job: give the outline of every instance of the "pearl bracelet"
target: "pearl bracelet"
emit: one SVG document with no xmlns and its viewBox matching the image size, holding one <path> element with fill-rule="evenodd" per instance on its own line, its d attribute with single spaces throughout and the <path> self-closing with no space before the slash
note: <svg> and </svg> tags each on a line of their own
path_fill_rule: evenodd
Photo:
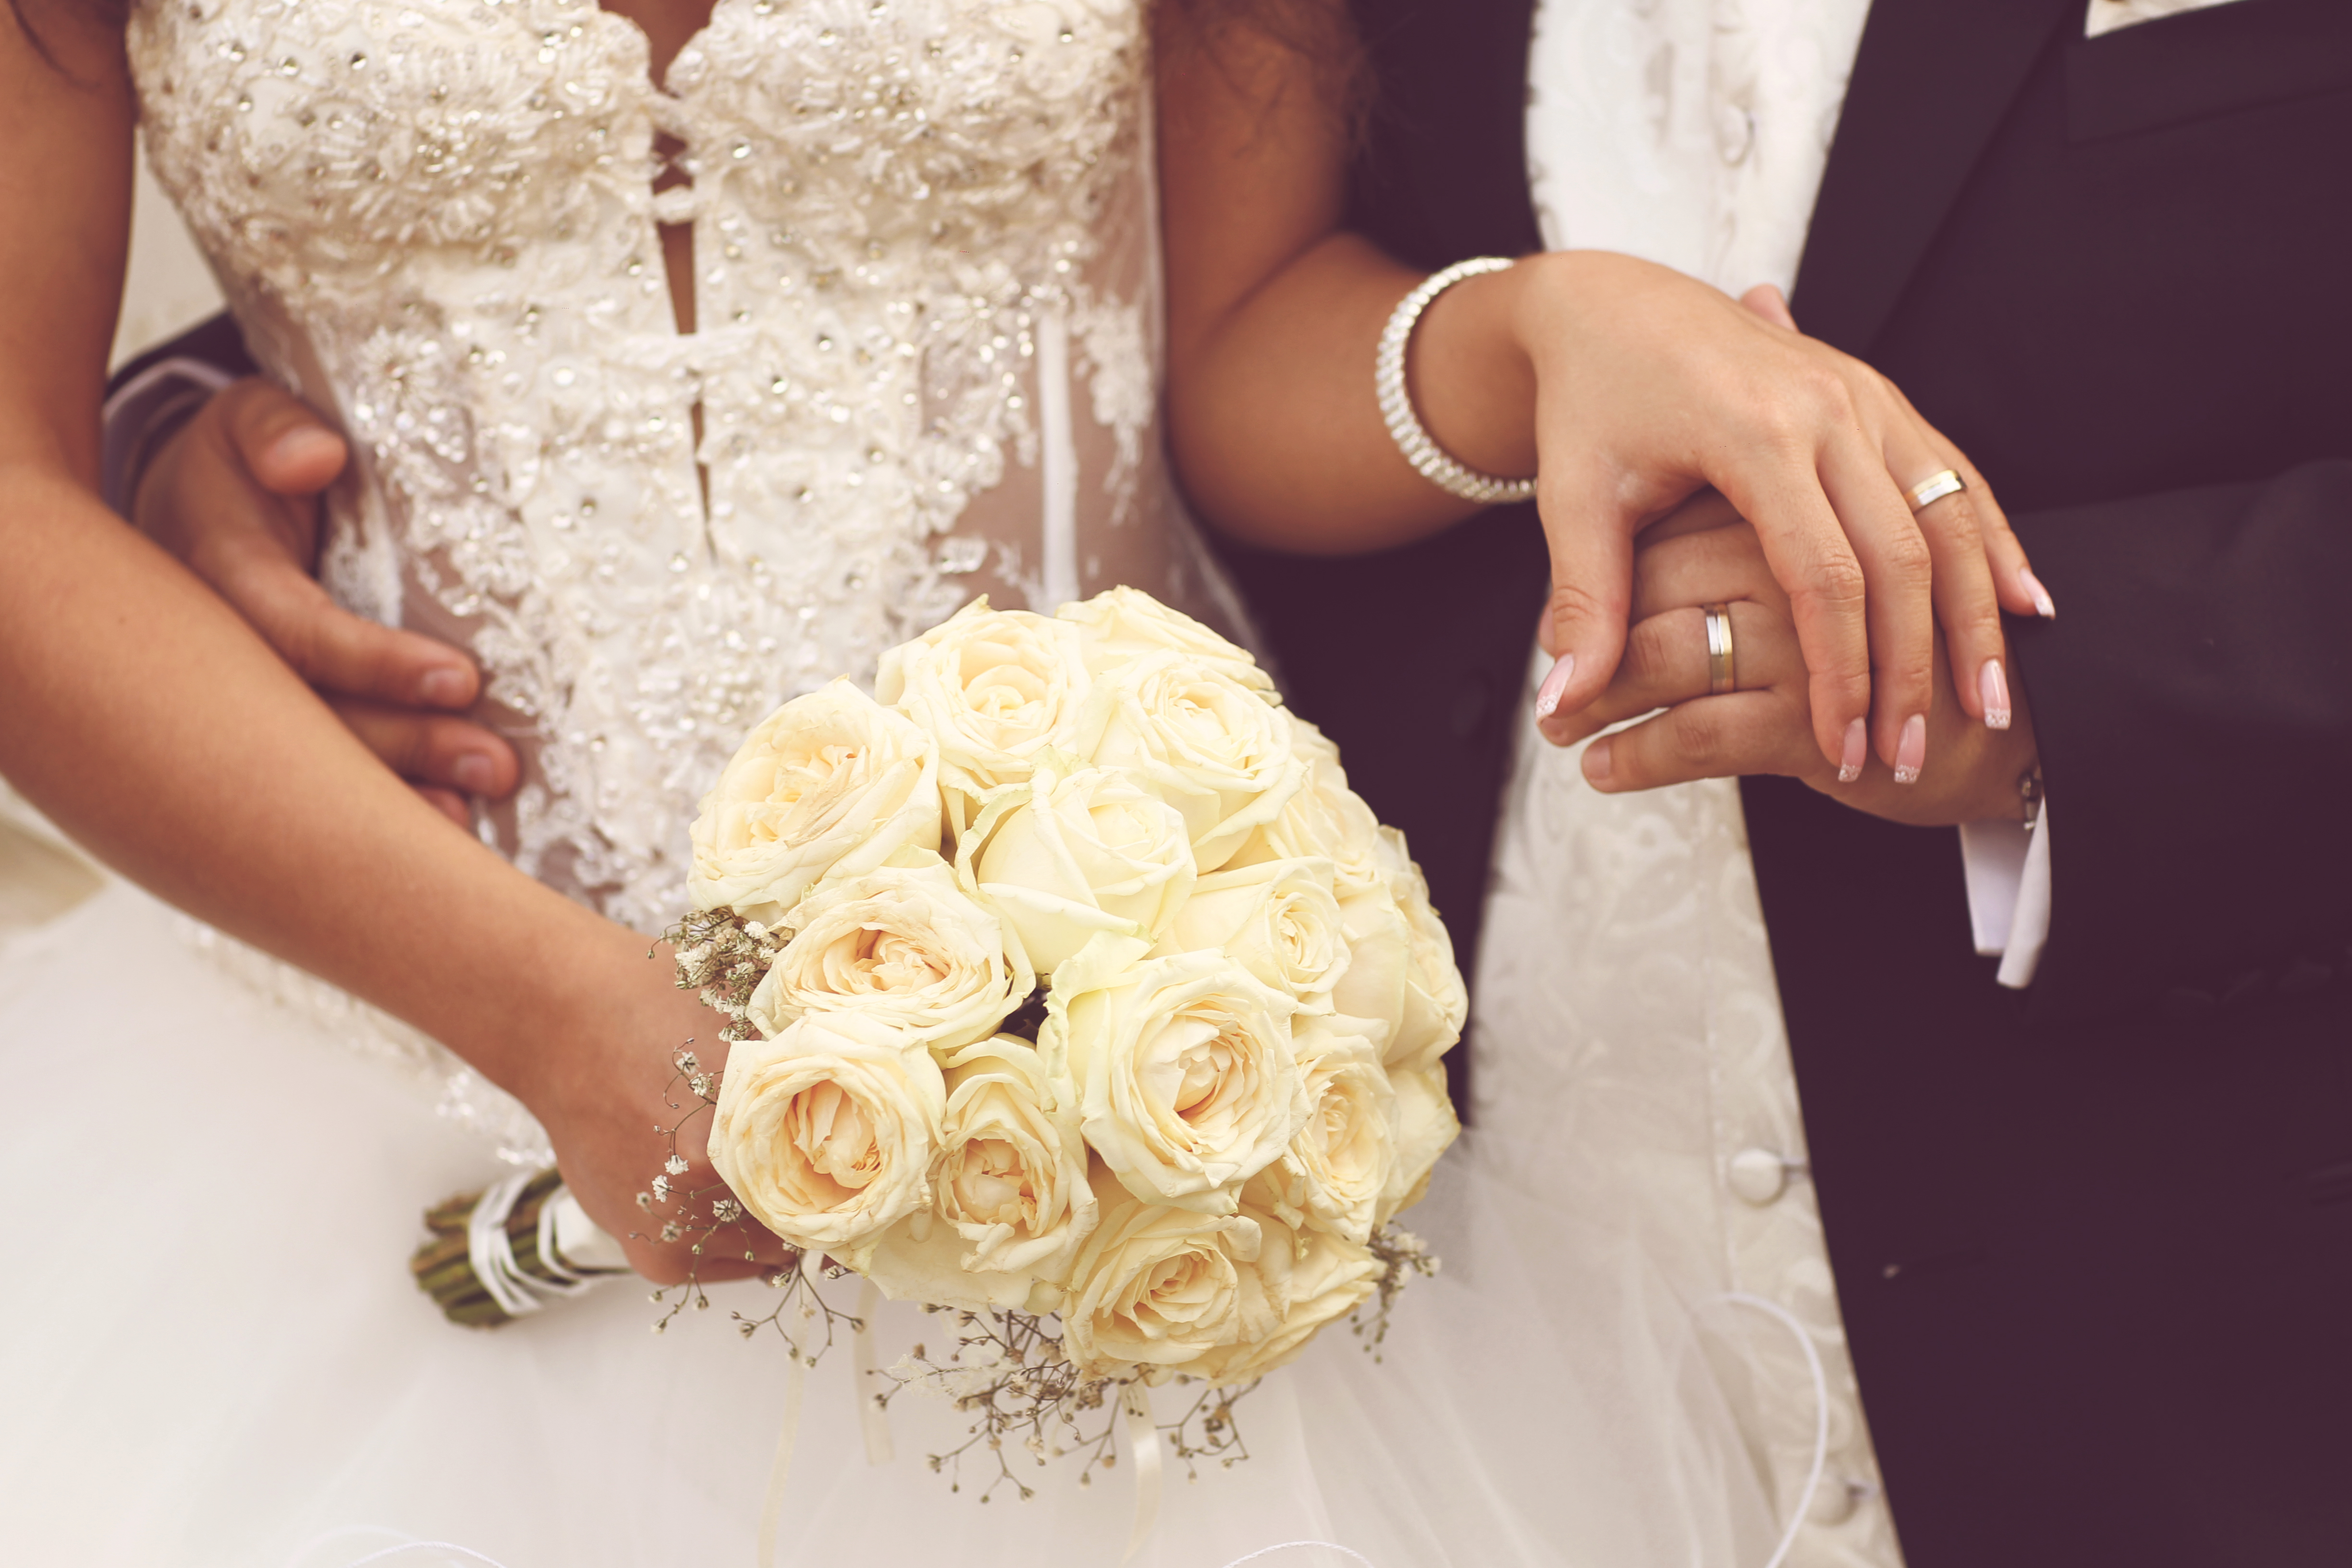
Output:
<svg viewBox="0 0 2352 1568">
<path fill-rule="evenodd" d="M 1397 305 L 1381 336 L 1376 363 L 1376 391 L 1386 427 L 1402 455 L 1419 474 L 1452 495 L 1487 506 L 1531 500 L 1538 491 L 1535 479 L 1503 480 L 1469 468 L 1443 450 L 1423 424 L 1412 405 L 1406 377 L 1407 350 L 1417 321 L 1429 304 L 1445 289 L 1468 278 L 1507 268 L 1515 263 L 1507 258 L 1484 258 L 1461 261 L 1426 279 Z"/>
</svg>

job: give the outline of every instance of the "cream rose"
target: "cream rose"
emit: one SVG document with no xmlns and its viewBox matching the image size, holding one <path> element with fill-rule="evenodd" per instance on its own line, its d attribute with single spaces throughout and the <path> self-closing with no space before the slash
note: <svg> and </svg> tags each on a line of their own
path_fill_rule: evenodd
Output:
<svg viewBox="0 0 2352 1568">
<path fill-rule="evenodd" d="M 1029 782 L 993 795 L 958 845 L 957 869 L 962 883 L 999 915 L 1037 975 L 1047 976 L 1098 932 L 1154 942 L 1167 930 L 1191 892 L 1195 879 L 1189 832 L 1181 816 L 1138 776 L 1116 770 L 1084 769 L 1059 778 L 1049 769 Z"/>
<path fill-rule="evenodd" d="M 1120 1189 L 1116 1182 L 1097 1178 L 1102 1219 L 1076 1258 L 1068 1296 L 1061 1309 L 1065 1353 L 1087 1375 L 1119 1375 L 1140 1367 L 1152 1380 L 1189 1367 L 1214 1351 L 1276 1332 L 1281 1321 L 1255 1270 L 1262 1234 L 1258 1220 L 1241 1216 L 1214 1216 L 1144 1202 Z"/>
<path fill-rule="evenodd" d="M 1258 828 L 1275 820 L 1303 783 L 1306 766 L 1293 749 L 1290 717 L 1229 677 L 1171 652 L 1150 653 L 1117 668 L 1099 679 L 1089 700 L 1084 754 L 1097 765 L 1135 770 L 1186 817 L 1198 869 L 1212 872 L 1224 864 Z"/>
<path fill-rule="evenodd" d="M 1129 1192 L 1148 1200 L 1210 1213 L 1233 1214 L 1242 1185 L 1281 1154 L 1307 1121 L 1308 1106 L 1291 1037 L 1292 1002 L 1218 952 L 1193 952 L 1139 960 L 1137 945 L 1107 939 L 1092 943 L 1057 974 L 1039 1040 L 1059 1100 L 1077 1106 L 1086 1140 Z"/>
<path fill-rule="evenodd" d="M 1026 612 L 992 610 L 983 595 L 928 633 L 882 655 L 876 685 L 878 700 L 898 710 L 935 737 L 940 750 L 941 784 L 954 795 L 960 827 L 992 789 L 1027 779 L 1047 748 L 1076 749 L 1082 710 L 1091 686 L 1076 625 Z"/>
<path fill-rule="evenodd" d="M 1320 858 L 1333 862 L 1335 895 L 1343 901 L 1381 882 L 1378 820 L 1367 804 L 1349 788 L 1335 746 L 1309 722 L 1292 714 L 1290 721 L 1294 752 L 1304 770 L 1301 785 L 1276 818 L 1250 837 L 1228 865 L 1244 865 L 1285 858 Z"/>
<path fill-rule="evenodd" d="M 1280 702 L 1272 679 L 1247 651 L 1197 621 L 1134 589 L 1119 585 L 1080 603 L 1063 605 L 1056 617 L 1076 625 L 1082 630 L 1087 668 L 1097 676 L 1139 657 L 1167 650 L 1232 679 L 1271 702 Z"/>
<path fill-rule="evenodd" d="M 938 851 L 942 828 L 935 746 L 919 726 L 877 704 L 845 679 L 786 703 L 751 731 L 704 800 L 692 831 L 688 893 L 698 908 L 730 907 L 748 919 L 773 925 L 823 877 L 867 872 L 905 848 Z"/>
<path fill-rule="evenodd" d="M 1244 1209 L 1244 1215 L 1258 1220 L 1262 1234 L 1260 1248 L 1249 1270 L 1258 1278 L 1257 1295 L 1266 1301 L 1277 1320 L 1265 1331 L 1237 1336 L 1230 1344 L 1213 1349 L 1183 1369 L 1218 1387 L 1248 1382 L 1293 1361 L 1320 1328 L 1356 1310 L 1376 1289 L 1382 1266 L 1362 1245 L 1344 1237 L 1315 1230 L 1295 1231 L 1274 1215 Z"/>
<path fill-rule="evenodd" d="M 948 1059 L 946 1104 L 938 1150 L 929 1173 L 933 1204 L 897 1225 L 876 1248 L 865 1270 L 887 1295 L 980 1310 L 993 1306 L 1046 1310 L 1057 1306 L 1078 1248 L 1097 1226 L 1097 1204 L 1088 1182 L 1088 1156 L 1074 1114 L 1053 1110 L 1043 1063 L 1031 1044 L 1009 1036 L 968 1046 Z"/>
<path fill-rule="evenodd" d="M 739 1042 L 730 1055 L 711 1126 L 709 1152 L 714 1167 L 754 1215 L 783 1239 L 861 1268 L 874 1243 L 895 1223 L 930 1202 L 927 1177 L 937 1150 L 945 1095 L 941 1073 L 929 1053 L 885 1025 L 848 1013 L 806 1015 L 773 1039 Z"/>
<path fill-rule="evenodd" d="M 1383 1053 L 1389 1065 L 1429 1067 L 1460 1040 L 1468 1005 L 1466 988 L 1454 960 L 1450 934 L 1429 901 L 1425 879 L 1410 857 L 1402 833 L 1383 826 L 1380 834 L 1381 858 L 1406 933 L 1406 961 L 1398 1029 Z"/>
<path fill-rule="evenodd" d="M 1349 964 L 1349 952 L 1330 861 L 1318 858 L 1273 860 L 1224 869 L 1199 879 L 1160 944 L 1163 951 L 1219 951 L 1312 1013 L 1330 1011 L 1332 988 Z"/>
<path fill-rule="evenodd" d="M 1381 1224 L 1422 1199 L 1436 1163 L 1461 1131 L 1442 1065 L 1416 1069 L 1392 1070 L 1389 1073 L 1397 1105 L 1397 1156 L 1376 1217 Z"/>
<path fill-rule="evenodd" d="M 820 884 L 786 919 L 790 940 L 750 999 L 748 1017 L 762 1035 L 773 1037 L 801 1016 L 818 1010 L 855 1011 L 942 1054 L 993 1035 L 999 1024 L 1026 999 L 1036 983 L 1016 945 L 1009 954 L 996 916 L 961 889 L 951 868 L 933 855 L 915 865 L 891 866 Z"/>
<path fill-rule="evenodd" d="M 1310 1106 L 1310 1117 L 1284 1154 L 1250 1183 L 1244 1192 L 1244 1205 L 1270 1210 L 1290 1226 L 1329 1231 L 1360 1245 L 1367 1241 L 1396 1173 L 1398 1125 L 1397 1098 L 1367 1024 L 1348 1017 L 1301 1016 L 1295 1021 L 1297 1060 Z"/>
</svg>

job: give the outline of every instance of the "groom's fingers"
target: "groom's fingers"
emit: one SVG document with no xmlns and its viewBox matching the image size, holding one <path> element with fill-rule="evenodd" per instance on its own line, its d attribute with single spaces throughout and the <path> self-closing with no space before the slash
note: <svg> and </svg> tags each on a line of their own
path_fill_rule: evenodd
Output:
<svg viewBox="0 0 2352 1568">
<path fill-rule="evenodd" d="M 1706 609 L 1686 605 L 1637 621 L 1631 630 L 1615 679 L 1599 699 L 1583 710 L 1558 714 L 1546 730 L 1560 744 L 1571 743 L 1630 718 L 1711 695 L 1715 673 L 1708 651 Z M 1753 603 L 1731 600 L 1724 607 L 1733 633 L 1733 676 L 1738 689 L 1758 689 L 1784 682 L 1792 671 L 1801 682 L 1803 670 L 1786 619 Z"/>
<path fill-rule="evenodd" d="M 1584 752 L 1580 765 L 1589 783 L 1601 793 L 1618 794 L 1705 779 L 1758 773 L 1803 773 L 1822 772 L 1801 704 L 1786 690 L 1768 689 L 1698 698 L 1670 708 L 1642 723 L 1595 741 Z"/>
</svg>

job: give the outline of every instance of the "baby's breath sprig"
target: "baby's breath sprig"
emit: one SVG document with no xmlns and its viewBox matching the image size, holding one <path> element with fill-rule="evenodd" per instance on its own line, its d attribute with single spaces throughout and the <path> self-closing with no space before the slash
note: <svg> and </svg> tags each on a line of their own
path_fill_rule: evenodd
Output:
<svg viewBox="0 0 2352 1568">
<path fill-rule="evenodd" d="M 722 907 L 693 912 L 665 932 L 664 939 L 674 946 L 678 989 L 698 991 L 702 1000 L 729 1019 L 719 1031 L 720 1038 L 734 1042 L 749 1038 L 756 1032 L 747 1018 L 750 999 L 791 934 L 740 917 L 731 908 Z"/>
<path fill-rule="evenodd" d="M 1013 1310 L 980 1312 L 927 1306 L 935 1314 L 953 1314 L 956 1347 L 942 1360 L 934 1360 L 920 1343 L 895 1365 L 877 1373 L 896 1385 L 874 1397 L 882 1406 L 905 1387 L 917 1386 L 945 1395 L 973 1419 L 962 1444 L 927 1458 L 931 1469 L 950 1475 L 951 1490 L 961 1490 L 961 1467 L 967 1457 L 992 1458 L 997 1468 L 980 1492 L 983 1503 L 1008 1483 L 1024 1502 L 1035 1492 L 1013 1468 L 1016 1457 L 1025 1454 L 1036 1468 L 1070 1456 L 1081 1459 L 1080 1486 L 1090 1486 L 1094 1469 L 1116 1468 L 1118 1402 L 1126 1388 L 1142 1380 L 1086 1374 L 1068 1361 L 1050 1317 Z M 1234 1387 L 1204 1388 L 1178 1420 L 1156 1424 L 1192 1479 L 1204 1459 L 1226 1468 L 1249 1456 L 1234 1407 L 1257 1383 Z"/>
<path fill-rule="evenodd" d="M 720 1075 L 704 1070 L 689 1041 L 673 1054 L 674 1075 L 662 1096 L 674 1119 L 655 1124 L 655 1131 L 665 1138 L 669 1148 L 662 1168 L 636 1198 L 639 1208 L 658 1224 L 651 1237 L 639 1231 L 635 1237 L 668 1244 L 688 1243 L 690 1261 L 686 1281 L 653 1291 L 650 1300 L 667 1308 L 652 1328 L 658 1334 L 688 1306 L 706 1310 L 711 1303 L 699 1279 L 700 1261 L 724 1234 L 741 1241 L 745 1260 L 756 1261 L 741 1205 L 721 1181 L 714 1180 L 688 1190 L 676 1184 L 693 1168 L 678 1150 L 678 1134 L 716 1108 Z"/>
<path fill-rule="evenodd" d="M 952 1490 L 961 1490 L 961 1466 L 968 1454 L 992 1457 L 998 1468 L 980 1493 L 983 1503 L 1008 1482 L 1024 1501 L 1035 1494 L 1012 1469 L 1013 1456 L 1026 1453 L 1037 1467 L 1067 1454 L 1081 1454 L 1087 1468 L 1079 1484 L 1088 1484 L 1094 1465 L 1115 1465 L 1115 1420 L 1106 1417 L 1100 1430 L 1090 1434 L 1081 1429 L 1081 1416 L 1110 1407 L 1117 1380 L 1082 1373 L 1066 1357 L 1048 1317 L 1012 1310 L 978 1313 L 959 1309 L 926 1306 L 925 1311 L 953 1317 L 956 1346 L 943 1360 L 934 1360 L 922 1343 L 880 1374 L 896 1385 L 874 1396 L 882 1405 L 906 1386 L 919 1386 L 946 1396 L 973 1419 L 963 1444 L 927 1458 L 931 1470 L 950 1474 Z"/>
<path fill-rule="evenodd" d="M 772 1310 L 755 1319 L 738 1311 L 730 1314 L 740 1335 L 748 1341 L 763 1329 L 772 1327 L 786 1344 L 789 1354 L 813 1369 L 834 1344 L 837 1329 L 845 1328 L 855 1334 L 866 1328 L 863 1319 L 833 1307 L 815 1288 L 796 1258 L 765 1276 L 764 1283 L 781 1293 Z M 846 1279 L 853 1271 L 836 1263 L 826 1263 L 821 1271 L 827 1281 Z M 787 1313 L 797 1317 L 802 1325 L 800 1338 L 786 1324 Z M 821 1320 L 824 1341 L 813 1350 L 807 1348 Z"/>
<path fill-rule="evenodd" d="M 1185 1462 L 1189 1479 L 1198 1479 L 1198 1464 L 1203 1460 L 1214 1460 L 1220 1468 L 1227 1468 L 1250 1457 L 1234 1409 L 1239 1401 L 1259 1385 L 1260 1379 L 1238 1386 L 1205 1387 L 1177 1422 L 1158 1424 L 1175 1456 Z M 1178 1383 L 1188 1383 L 1193 1380 L 1179 1376 Z M 1196 1423 L 1201 1436 L 1192 1436 Z"/>
<path fill-rule="evenodd" d="M 1366 1341 L 1362 1348 L 1378 1362 L 1382 1360 L 1379 1348 L 1385 1339 L 1394 1301 L 1413 1276 L 1433 1277 L 1439 1273 L 1440 1260 L 1419 1237 L 1391 1222 L 1374 1227 L 1367 1241 L 1368 1249 L 1384 1268 L 1376 1284 L 1373 1310 L 1368 1322 L 1360 1310 L 1350 1317 L 1350 1331 Z"/>
</svg>

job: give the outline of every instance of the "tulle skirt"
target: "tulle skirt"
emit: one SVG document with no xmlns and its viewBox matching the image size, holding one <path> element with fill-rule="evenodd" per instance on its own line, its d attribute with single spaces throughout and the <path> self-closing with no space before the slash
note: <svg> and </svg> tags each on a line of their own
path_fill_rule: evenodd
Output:
<svg viewBox="0 0 2352 1568">
<path fill-rule="evenodd" d="M 325 1028 L 254 994 L 175 935 L 175 916 L 121 884 L 0 950 L 0 1049 L 16 1109 L 1 1149 L 10 1288 L 0 1309 L 0 1538 L 11 1561 L 210 1568 L 331 1568 L 412 1542 L 457 1543 L 478 1558 L 423 1546 L 377 1562 L 492 1561 L 510 1568 L 750 1564 L 788 1378 L 781 1344 L 735 1333 L 729 1311 L 765 1312 L 764 1286 L 731 1285 L 656 1338 L 647 1286 L 625 1280 L 492 1332 L 453 1328 L 413 1286 L 405 1268 L 425 1205 L 503 1174 L 484 1141 L 436 1114 L 434 1088 L 352 1054 Z M 1242 1403 L 1245 1462 L 1171 1476 L 1159 1529 L 1133 1560 L 1143 1568 L 1217 1568 L 1285 1542 L 1318 1542 L 1261 1558 L 1276 1568 L 1763 1565 L 1779 1535 L 1729 1402 L 1726 1355 L 1686 1284 L 1661 1278 L 1635 1237 L 1484 1154 L 1474 1131 L 1446 1158 L 1427 1200 L 1404 1218 L 1444 1260 L 1400 1300 L 1379 1360 L 1337 1326 Z M 945 1403 L 909 1392 L 891 1403 L 895 1461 L 866 1462 L 845 1344 L 810 1373 L 779 1556 L 788 1564 L 1119 1565 L 1134 1512 L 1132 1465 L 1081 1475 L 1073 1460 L 1022 1469 L 1034 1499 L 978 1498 L 992 1466 L 968 1463 L 959 1493 L 923 1459 L 962 1440 L 964 1423 Z M 941 1331 L 941 1321 L 894 1303 L 877 1316 L 878 1363 Z M 1174 1385 L 1155 1395 L 1164 1421 L 1191 1395 Z"/>
</svg>

